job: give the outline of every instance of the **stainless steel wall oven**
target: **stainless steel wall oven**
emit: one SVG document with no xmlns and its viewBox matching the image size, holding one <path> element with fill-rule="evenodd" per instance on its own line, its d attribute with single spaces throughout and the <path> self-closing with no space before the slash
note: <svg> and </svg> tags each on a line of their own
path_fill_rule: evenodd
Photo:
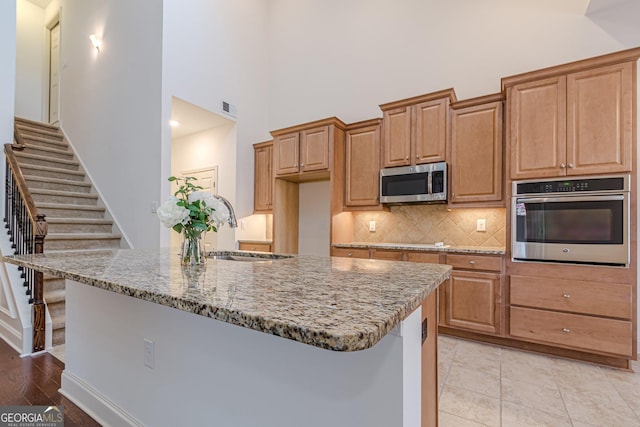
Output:
<svg viewBox="0 0 640 427">
<path fill-rule="evenodd" d="M 513 182 L 512 201 L 512 260 L 624 266 L 629 265 L 629 215 L 630 175 L 619 176 L 602 176 L 566 179 L 562 180 L 526 181 Z"/>
</svg>

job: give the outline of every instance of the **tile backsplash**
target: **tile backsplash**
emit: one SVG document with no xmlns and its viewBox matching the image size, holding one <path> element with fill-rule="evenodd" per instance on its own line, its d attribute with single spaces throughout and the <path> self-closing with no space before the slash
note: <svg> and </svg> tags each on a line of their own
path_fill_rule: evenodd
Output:
<svg viewBox="0 0 640 427">
<path fill-rule="evenodd" d="M 381 243 L 394 243 L 431 244 L 435 242 L 443 242 L 447 245 L 462 246 L 506 247 L 506 208 L 468 208 L 450 209 L 445 205 L 401 205 L 391 207 L 389 212 L 354 212 L 354 242 Z M 476 231 L 476 219 L 486 219 L 486 231 Z M 376 221 L 376 232 L 369 231 L 369 221 Z"/>
</svg>

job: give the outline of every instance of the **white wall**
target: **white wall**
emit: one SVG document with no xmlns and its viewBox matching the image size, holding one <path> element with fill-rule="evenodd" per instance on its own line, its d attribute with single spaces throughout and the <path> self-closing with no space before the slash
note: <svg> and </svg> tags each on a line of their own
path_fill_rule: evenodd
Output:
<svg viewBox="0 0 640 427">
<path fill-rule="evenodd" d="M 17 0 L 16 51 L 16 78 L 15 115 L 21 117 L 38 121 L 43 121 L 44 74 L 48 70 L 45 66 L 45 33 L 44 10 L 26 0 Z"/>
<path fill-rule="evenodd" d="M 499 92 L 501 77 L 632 47 L 640 45 L 640 27 L 634 19 L 634 25 L 623 26 L 626 37 L 608 33 L 590 18 L 583 15 L 584 7 L 562 7 L 557 1 L 519 0 L 455 0 L 445 1 L 405 0 L 393 2 L 384 0 L 319 1 L 309 0 L 272 0 L 270 4 L 270 79 L 269 128 L 274 129 L 335 115 L 347 123 L 380 116 L 379 104 L 454 86 L 459 99 Z"/>
<path fill-rule="evenodd" d="M 151 211 L 151 201 L 160 200 L 161 74 L 162 4 L 154 0 L 140 0 L 132 2 L 113 0 L 61 0 L 61 27 L 62 55 L 60 120 L 63 128 L 108 204 L 134 247 L 153 247 L 159 244 L 158 219 Z M 103 36 L 103 44 L 99 53 L 92 46 L 88 36 L 93 33 Z"/>
<path fill-rule="evenodd" d="M 330 181 L 318 181 L 299 184 L 299 220 L 298 253 L 302 255 L 330 256 Z"/>
<path fill-rule="evenodd" d="M 228 195 L 239 217 L 250 215 L 253 210 L 253 153 L 252 144 L 269 139 L 267 119 L 268 74 L 267 49 L 267 10 L 269 2 L 257 0 L 164 0 L 163 57 L 163 86 L 162 175 L 167 176 L 171 169 L 169 155 L 170 135 L 167 123 L 170 117 L 171 97 L 175 96 L 213 112 L 220 111 L 221 100 L 226 100 L 238 106 L 237 127 L 237 160 L 235 174 L 237 193 Z M 163 233 L 162 245 L 167 243 L 167 234 Z M 167 184 L 161 193 L 169 192 Z"/>
<path fill-rule="evenodd" d="M 171 175 L 181 175 L 183 171 L 194 170 L 218 166 L 218 194 L 228 199 L 232 198 L 236 191 L 235 169 L 236 159 L 236 124 L 230 124 L 172 140 Z M 216 250 L 224 249 L 229 250 L 235 248 L 234 230 L 225 225 L 216 233 L 207 233 L 207 242 L 211 242 Z M 171 231 L 171 247 L 179 243 L 177 233 Z M 162 198 L 163 202 L 169 197 L 171 190 Z"/>
<path fill-rule="evenodd" d="M 12 1 L 4 1 L 0 3 L 0 57 L 3 65 L 0 68 L 0 144 L 12 143 L 13 139 L 14 106 L 15 88 L 16 38 L 16 4 Z M 1 212 L 4 212 L 4 196 L 5 192 L 4 185 L 0 185 L 0 202 Z M 3 178 L 5 175 L 5 163 L 4 159 L 0 163 L 0 173 Z"/>
</svg>

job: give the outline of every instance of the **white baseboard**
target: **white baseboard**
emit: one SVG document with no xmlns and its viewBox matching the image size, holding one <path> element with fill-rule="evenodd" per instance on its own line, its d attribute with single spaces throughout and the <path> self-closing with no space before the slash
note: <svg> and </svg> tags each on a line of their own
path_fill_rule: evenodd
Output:
<svg viewBox="0 0 640 427">
<path fill-rule="evenodd" d="M 108 426 L 144 427 L 143 423 L 139 421 L 81 379 L 65 370 L 62 374 L 60 393 L 70 400 L 101 425 Z"/>
<path fill-rule="evenodd" d="M 0 314 L 0 338 L 8 344 L 21 355 L 25 354 L 24 353 L 22 335 L 21 331 L 19 331 L 9 324 L 3 320 Z"/>
</svg>

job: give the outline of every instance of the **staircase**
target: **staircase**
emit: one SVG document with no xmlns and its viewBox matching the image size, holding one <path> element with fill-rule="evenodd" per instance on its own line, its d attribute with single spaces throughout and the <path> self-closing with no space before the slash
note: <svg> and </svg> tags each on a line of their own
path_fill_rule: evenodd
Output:
<svg viewBox="0 0 640 427">
<path fill-rule="evenodd" d="M 114 231 L 115 227 L 104 207 L 100 205 L 98 197 L 70 147 L 57 127 L 19 118 L 15 118 L 16 141 L 24 146 L 24 150 L 14 152 L 38 212 L 45 215 L 48 226 L 48 233 L 45 239 L 44 252 L 48 253 L 72 250 L 92 251 L 106 249 L 113 249 L 121 247 L 121 235 Z M 64 344 L 65 316 L 65 280 L 45 275 L 44 288 L 44 298 L 51 316 L 53 325 L 53 346 Z"/>
</svg>

